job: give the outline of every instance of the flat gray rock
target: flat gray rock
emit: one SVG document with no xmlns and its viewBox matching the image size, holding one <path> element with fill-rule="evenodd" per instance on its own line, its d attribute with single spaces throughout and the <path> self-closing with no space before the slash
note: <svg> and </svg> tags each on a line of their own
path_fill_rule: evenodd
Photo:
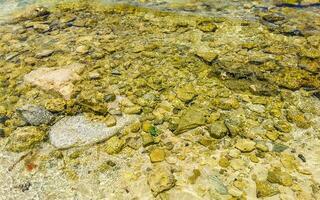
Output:
<svg viewBox="0 0 320 200">
<path fill-rule="evenodd" d="M 28 104 L 17 109 L 17 110 L 21 115 L 23 117 L 24 121 L 31 125 L 36 126 L 43 124 L 48 124 L 52 121 L 53 117 L 54 117 L 52 113 L 48 111 L 44 108 L 40 106 Z"/>
<path fill-rule="evenodd" d="M 138 115 L 124 115 L 117 118 L 117 123 L 114 127 L 109 127 L 105 124 L 100 122 L 95 122 L 89 121 L 86 117 L 82 115 L 77 116 L 65 117 L 52 126 L 49 132 L 50 143 L 57 148 L 62 149 L 78 146 L 88 145 L 89 144 L 93 144 L 107 139 L 113 136 L 126 126 L 138 120 Z"/>
</svg>

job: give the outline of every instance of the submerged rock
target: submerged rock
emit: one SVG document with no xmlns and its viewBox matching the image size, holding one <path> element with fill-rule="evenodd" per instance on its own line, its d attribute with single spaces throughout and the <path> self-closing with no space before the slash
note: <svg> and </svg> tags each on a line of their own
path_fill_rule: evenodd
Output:
<svg viewBox="0 0 320 200">
<path fill-rule="evenodd" d="M 148 175 L 148 183 L 154 195 L 156 196 L 160 193 L 168 190 L 174 187 L 176 181 L 174 176 L 171 171 L 171 170 L 164 166 L 156 166 Z"/>
<path fill-rule="evenodd" d="M 6 147 L 7 150 L 15 152 L 20 152 L 33 148 L 35 145 L 44 140 L 46 133 L 36 127 L 32 126 L 27 126 L 29 127 L 24 127 L 18 128 L 10 135 L 9 140 Z"/>
<path fill-rule="evenodd" d="M 206 120 L 205 115 L 202 110 L 198 110 L 194 108 L 188 108 L 190 109 L 186 110 L 180 119 L 178 123 L 178 127 L 175 132 L 177 134 L 182 133 L 189 130 L 205 124 Z"/>
<path fill-rule="evenodd" d="M 258 198 L 269 197 L 273 196 L 279 193 L 280 193 L 279 189 L 274 185 L 266 181 L 256 181 L 256 195 Z"/>
<path fill-rule="evenodd" d="M 120 152 L 124 146 L 125 145 L 125 141 L 116 136 L 111 137 L 107 142 L 106 142 L 104 146 L 104 150 L 109 154 L 116 154 Z"/>
<path fill-rule="evenodd" d="M 149 156 L 150 156 L 151 163 L 152 162 L 160 162 L 164 160 L 165 160 L 165 152 L 164 150 L 159 148 L 156 148 L 151 151 Z"/>
<path fill-rule="evenodd" d="M 253 141 L 246 139 L 239 139 L 235 145 L 235 147 L 241 151 L 242 152 L 250 152 L 254 150 L 255 148 L 256 143 Z"/>
<path fill-rule="evenodd" d="M 49 136 L 51 144 L 60 149 L 67 148 L 75 146 L 80 146 L 84 145 L 93 144 L 107 139 L 113 136 L 126 126 L 138 120 L 138 117 L 135 115 L 125 115 L 117 118 L 117 124 L 112 127 L 108 127 L 105 123 L 99 122 L 95 122 L 89 121 L 86 117 L 82 115 L 77 115 L 79 116 L 66 117 L 62 119 L 52 126 L 49 132 Z"/>
<path fill-rule="evenodd" d="M 268 171 L 268 175 L 267 180 L 272 183 L 275 183 L 280 184 L 284 186 L 291 186 L 293 184 L 293 180 L 290 174 L 287 174 L 289 173 L 283 171 L 279 168 L 275 168 L 273 169 Z"/>
<path fill-rule="evenodd" d="M 21 115 L 26 122 L 31 125 L 36 126 L 43 124 L 48 124 L 52 121 L 53 117 L 53 114 L 48 111 L 44 108 L 40 106 L 32 105 L 29 104 L 19 108 L 17 110 Z"/>
<path fill-rule="evenodd" d="M 212 137 L 218 139 L 220 139 L 227 135 L 228 131 L 227 127 L 225 126 L 224 121 L 218 121 L 216 122 L 215 122 L 211 124 L 209 130 L 211 138 Z"/>
<path fill-rule="evenodd" d="M 29 73 L 24 76 L 24 80 L 25 82 L 39 87 L 44 90 L 49 91 L 53 91 L 57 92 L 62 95 L 65 99 L 70 99 L 72 94 L 74 85 L 73 86 L 73 81 L 77 80 L 81 79 L 80 78 L 79 74 L 83 71 L 84 67 L 84 65 L 78 63 L 74 63 L 74 64 L 68 66 L 64 68 L 48 68 L 46 67 L 40 68 Z"/>
</svg>

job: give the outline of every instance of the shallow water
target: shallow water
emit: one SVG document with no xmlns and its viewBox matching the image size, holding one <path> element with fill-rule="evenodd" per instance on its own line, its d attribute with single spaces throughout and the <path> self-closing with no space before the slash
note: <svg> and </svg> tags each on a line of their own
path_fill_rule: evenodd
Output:
<svg viewBox="0 0 320 200">
<path fill-rule="evenodd" d="M 303 8 L 292 6 L 279 7 L 279 3 L 289 1 L 230 1 L 214 0 L 138 1 L 134 0 L 122 1 L 109 0 L 97 3 L 85 1 L 30 1 L 0 0 L 0 126 L 0 199 L 186 199 L 282 199 L 320 199 L 320 12 L 317 6 L 307 7 L 317 1 L 311 0 L 302 2 Z"/>
</svg>

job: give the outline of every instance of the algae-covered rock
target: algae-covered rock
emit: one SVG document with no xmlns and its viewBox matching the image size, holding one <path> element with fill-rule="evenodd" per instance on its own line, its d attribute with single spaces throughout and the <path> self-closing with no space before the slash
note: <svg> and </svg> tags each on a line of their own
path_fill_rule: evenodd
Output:
<svg viewBox="0 0 320 200">
<path fill-rule="evenodd" d="M 219 99 L 214 99 L 212 102 L 212 104 L 224 110 L 227 110 L 236 109 L 240 107 L 240 105 L 237 99 L 235 98 L 221 98 Z"/>
<path fill-rule="evenodd" d="M 253 141 L 248 139 L 238 139 L 235 145 L 235 147 L 241 151 L 242 152 L 250 152 L 254 150 L 255 148 L 255 144 L 257 144 Z"/>
<path fill-rule="evenodd" d="M 286 172 L 283 171 L 279 168 L 275 168 L 268 171 L 268 175 L 267 180 L 272 183 L 275 183 L 280 184 L 284 186 L 291 186 L 293 184 L 293 180 L 291 176 L 291 175 Z"/>
<path fill-rule="evenodd" d="M 116 154 L 120 152 L 124 146 L 125 145 L 125 141 L 121 139 L 117 136 L 114 136 L 112 137 L 105 143 L 103 147 L 104 151 L 108 153 L 109 154 Z"/>
<path fill-rule="evenodd" d="M 100 122 L 95 122 L 88 120 L 84 115 L 77 115 L 79 116 L 66 117 L 62 119 L 52 126 L 49 132 L 49 135 L 51 144 L 58 148 L 67 148 L 75 146 L 80 146 L 89 144 L 93 144 L 107 139 L 115 135 L 126 126 L 138 120 L 138 117 L 135 115 L 128 115 L 122 116 L 117 118 L 117 124 L 112 127 L 107 127 L 106 123 Z"/>
<path fill-rule="evenodd" d="M 291 122 L 295 123 L 299 128 L 305 128 L 303 129 L 309 128 L 311 124 L 310 123 L 306 118 L 305 115 L 298 110 L 294 108 L 291 107 L 291 108 L 287 110 L 287 119 Z"/>
<path fill-rule="evenodd" d="M 18 108 L 17 110 L 21 115 L 26 122 L 31 125 L 36 126 L 43 124 L 49 124 L 52 120 L 54 116 L 53 115 L 53 114 L 48 111 L 44 108 L 40 106 L 28 104 Z"/>
<path fill-rule="evenodd" d="M 210 136 L 217 139 L 221 139 L 222 138 L 228 134 L 228 130 L 224 123 L 224 121 L 217 121 L 215 122 L 214 122 L 209 126 L 209 130 Z"/>
<path fill-rule="evenodd" d="M 256 195 L 258 198 L 269 197 L 273 196 L 280 193 L 279 189 L 274 185 L 266 181 L 256 181 Z"/>
<path fill-rule="evenodd" d="M 160 162 L 166 159 L 165 158 L 166 155 L 164 150 L 159 148 L 156 148 L 152 150 L 149 155 L 150 159 L 150 160 L 152 163 L 156 162 Z"/>
<path fill-rule="evenodd" d="M 192 85 L 188 84 L 189 85 L 186 85 L 177 89 L 177 96 L 181 101 L 186 102 L 186 103 L 191 101 L 195 96 L 195 94 L 194 87 Z"/>
<path fill-rule="evenodd" d="M 205 114 L 201 109 L 191 108 L 190 108 L 186 110 L 185 111 L 181 117 L 178 122 L 178 126 L 176 130 L 175 131 L 176 134 L 179 134 L 187 131 L 196 127 L 204 125 L 206 121 Z"/>
<path fill-rule="evenodd" d="M 175 178 L 171 171 L 168 167 L 160 165 L 156 165 L 148 174 L 148 183 L 154 195 L 156 196 L 162 192 L 169 190 L 173 187 L 175 186 L 175 182 L 176 182 Z"/>
<path fill-rule="evenodd" d="M 144 148 L 145 147 L 154 143 L 154 139 L 152 135 L 151 134 L 146 132 L 142 132 L 141 135 L 142 140 L 143 144 Z"/>
<path fill-rule="evenodd" d="M 46 135 L 46 133 L 38 128 L 33 126 L 26 126 L 28 127 L 24 127 L 18 128 L 10 135 L 8 143 L 6 147 L 7 150 L 15 152 L 20 152 L 31 149 L 36 145 L 45 139 Z"/>
</svg>

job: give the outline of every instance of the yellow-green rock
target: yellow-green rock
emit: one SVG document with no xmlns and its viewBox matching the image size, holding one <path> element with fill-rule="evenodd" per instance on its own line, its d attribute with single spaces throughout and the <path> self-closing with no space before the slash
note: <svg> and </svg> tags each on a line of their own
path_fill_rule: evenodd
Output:
<svg viewBox="0 0 320 200">
<path fill-rule="evenodd" d="M 149 153 L 150 160 L 152 163 L 156 162 L 160 162 L 164 160 L 165 160 L 166 155 L 164 150 L 159 148 L 154 148 L 156 149 L 151 150 L 150 155 Z"/>
<path fill-rule="evenodd" d="M 120 152 L 124 146 L 125 145 L 125 141 L 121 139 L 117 136 L 114 136 L 110 138 L 103 146 L 104 151 L 108 153 L 109 154 L 116 154 Z"/>
<path fill-rule="evenodd" d="M 7 150 L 15 152 L 20 152 L 31 149 L 36 145 L 42 141 L 43 141 L 46 136 L 46 133 L 38 128 L 33 126 L 27 126 L 29 127 L 24 127 L 18 128 L 10 135 L 6 148 Z"/>
<path fill-rule="evenodd" d="M 259 198 L 270 197 L 280 193 L 280 192 L 276 185 L 274 185 L 266 181 L 256 181 L 256 196 Z"/>
</svg>

